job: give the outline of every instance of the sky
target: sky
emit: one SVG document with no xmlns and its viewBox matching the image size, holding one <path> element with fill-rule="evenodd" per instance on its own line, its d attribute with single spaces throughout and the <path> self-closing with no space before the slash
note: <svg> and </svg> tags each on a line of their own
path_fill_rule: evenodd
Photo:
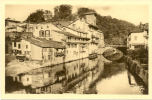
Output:
<svg viewBox="0 0 152 100">
<path fill-rule="evenodd" d="M 102 16 L 112 16 L 110 17 L 115 18 L 127 21 L 132 23 L 136 25 L 137 25 L 141 22 L 143 23 L 147 23 L 149 19 L 149 13 L 148 6 L 146 5 L 107 5 L 93 6 L 89 5 L 89 6 L 72 5 L 73 7 L 73 13 L 77 11 L 78 8 L 83 7 L 87 7 L 93 9 Z M 57 5 L 6 5 L 5 8 L 5 17 L 8 18 L 8 17 L 11 18 L 21 21 L 23 21 L 28 17 L 30 13 L 34 12 L 38 9 L 50 10 L 50 11 L 54 12 L 54 10 L 53 10 L 55 6 L 59 6 Z"/>
</svg>

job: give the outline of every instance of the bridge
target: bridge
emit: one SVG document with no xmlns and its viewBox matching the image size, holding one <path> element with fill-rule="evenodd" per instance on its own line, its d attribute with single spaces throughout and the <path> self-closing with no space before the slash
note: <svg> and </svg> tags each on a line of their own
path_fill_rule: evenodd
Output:
<svg viewBox="0 0 152 100">
<path fill-rule="evenodd" d="M 113 48 L 122 47 L 126 47 L 127 49 L 127 45 L 104 45 L 107 47 L 115 47 Z"/>
<path fill-rule="evenodd" d="M 125 54 L 126 54 L 127 50 L 127 45 L 105 45 L 105 47 L 112 47 L 117 49 L 121 51 Z"/>
</svg>

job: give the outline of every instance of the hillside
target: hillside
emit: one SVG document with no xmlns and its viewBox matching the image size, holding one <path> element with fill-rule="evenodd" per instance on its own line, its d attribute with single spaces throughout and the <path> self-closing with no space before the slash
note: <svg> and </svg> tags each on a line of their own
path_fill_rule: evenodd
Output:
<svg viewBox="0 0 152 100">
<path fill-rule="evenodd" d="M 134 32 L 139 32 L 140 30 L 138 26 L 136 26 L 133 24 L 126 21 L 121 20 L 114 18 L 113 18 L 110 16 L 102 16 L 98 14 L 96 15 L 97 21 L 97 27 L 103 32 L 105 39 L 105 43 L 108 44 L 126 44 L 126 40 L 129 33 Z"/>
</svg>

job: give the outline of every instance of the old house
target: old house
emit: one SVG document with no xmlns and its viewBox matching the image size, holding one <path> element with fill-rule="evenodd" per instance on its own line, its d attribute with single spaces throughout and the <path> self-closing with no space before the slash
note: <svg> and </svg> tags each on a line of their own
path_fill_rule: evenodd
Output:
<svg viewBox="0 0 152 100">
<path fill-rule="evenodd" d="M 14 19 L 8 18 L 6 18 L 5 21 L 5 27 L 11 27 L 16 26 L 21 23 L 21 22 Z"/>
<path fill-rule="evenodd" d="M 92 13 L 87 13 L 83 15 L 83 17 L 77 19 L 72 22 L 68 22 L 70 23 L 65 25 L 62 21 L 60 24 L 60 20 L 57 24 L 57 26 L 58 26 L 65 32 L 67 32 L 75 35 L 76 36 L 77 36 L 81 38 L 73 37 L 68 37 L 68 41 L 67 48 L 69 45 L 75 45 L 74 48 L 75 49 L 71 49 L 69 50 L 67 49 L 67 51 L 74 52 L 78 49 L 75 48 L 79 47 L 77 52 L 79 53 L 79 58 L 84 58 L 88 56 L 90 54 L 95 53 L 99 53 L 101 50 L 103 46 L 104 48 L 104 38 L 103 33 L 99 30 L 98 29 L 96 25 L 96 20 L 95 13 L 91 12 Z M 74 54 L 75 53 L 71 54 L 74 55 Z M 74 43 L 76 44 L 73 44 Z"/>
<path fill-rule="evenodd" d="M 56 26 L 49 22 L 43 22 L 45 23 L 31 24 L 27 24 L 27 27 L 26 32 L 32 32 L 33 33 L 33 37 L 44 38 L 48 40 L 52 40 L 60 42 L 64 42 L 63 41 L 65 37 L 64 36 L 64 34 L 60 34 L 56 32 L 55 31 L 55 30 L 60 31 L 60 29 L 56 27 Z"/>
<path fill-rule="evenodd" d="M 144 47 L 145 48 L 149 47 L 148 46 L 148 35 L 147 31 L 142 31 L 144 32 L 136 33 L 132 33 L 128 36 L 127 41 L 127 45 L 128 49 L 132 49 L 133 50 Z"/>
</svg>

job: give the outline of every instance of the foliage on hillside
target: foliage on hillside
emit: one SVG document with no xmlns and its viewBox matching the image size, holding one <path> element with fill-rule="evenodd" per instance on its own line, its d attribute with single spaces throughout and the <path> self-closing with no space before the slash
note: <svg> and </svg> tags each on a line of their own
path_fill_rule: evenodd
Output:
<svg viewBox="0 0 152 100">
<path fill-rule="evenodd" d="M 97 13 L 96 19 L 97 17 L 97 27 L 104 33 L 105 41 L 106 44 L 126 44 L 126 40 L 129 33 L 134 32 L 139 32 L 140 30 L 138 26 L 136 26 L 133 24 L 126 21 L 121 20 L 114 18 L 113 18 L 110 16 L 102 16 L 98 14 Z"/>
</svg>

